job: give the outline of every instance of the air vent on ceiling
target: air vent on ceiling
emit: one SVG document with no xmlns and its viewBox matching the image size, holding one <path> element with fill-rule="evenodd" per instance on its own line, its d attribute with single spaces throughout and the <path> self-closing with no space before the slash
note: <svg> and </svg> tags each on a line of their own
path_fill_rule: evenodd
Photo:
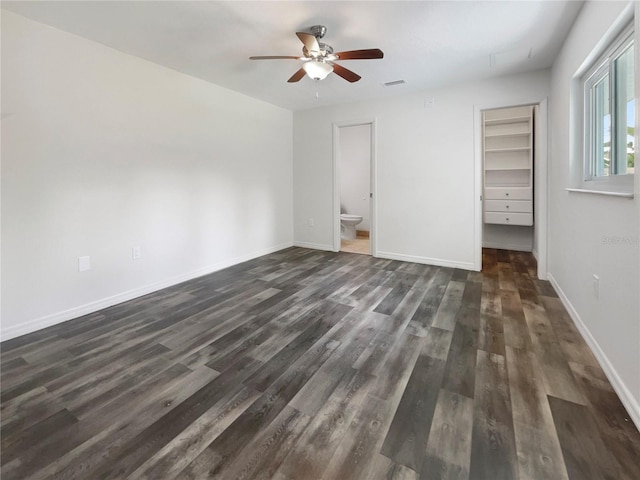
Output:
<svg viewBox="0 0 640 480">
<path fill-rule="evenodd" d="M 397 81 L 392 81 L 384 83 L 383 82 L 383 86 L 388 87 L 400 85 L 407 83 L 403 80 L 395 80 Z"/>
<path fill-rule="evenodd" d="M 523 63 L 531 59 L 532 53 L 532 48 L 522 48 L 496 53 L 490 53 L 490 67 L 492 68 L 515 65 L 519 63 Z"/>
</svg>

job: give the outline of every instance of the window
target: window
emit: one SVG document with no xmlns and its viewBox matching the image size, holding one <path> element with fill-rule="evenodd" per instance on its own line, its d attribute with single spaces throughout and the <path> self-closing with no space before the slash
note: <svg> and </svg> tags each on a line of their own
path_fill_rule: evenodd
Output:
<svg viewBox="0 0 640 480">
<path fill-rule="evenodd" d="M 584 180 L 590 182 L 606 181 L 616 176 L 633 176 L 635 167 L 635 127 L 634 56 L 633 29 L 631 24 L 615 40 L 584 77 L 585 141 L 584 145 L 585 159 Z"/>
</svg>

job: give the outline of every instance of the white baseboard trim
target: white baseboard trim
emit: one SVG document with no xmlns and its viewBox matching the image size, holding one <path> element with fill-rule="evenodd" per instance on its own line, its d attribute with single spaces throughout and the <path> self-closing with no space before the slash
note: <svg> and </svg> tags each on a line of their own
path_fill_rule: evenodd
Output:
<svg viewBox="0 0 640 480">
<path fill-rule="evenodd" d="M 4 341 L 39 330 L 110 307 L 178 284 L 199 277 L 212 273 L 237 264 L 293 246 L 293 242 L 287 242 L 275 246 L 227 260 L 194 271 L 179 275 L 105 298 L 32 320 L 4 329 L 0 332 L 0 341 Z"/>
<path fill-rule="evenodd" d="M 596 357 L 606 375 L 637 428 L 640 429 L 640 404 L 625 385 L 607 356 L 580 317 L 578 313 L 551 273 L 547 272 L 548 279 L 565 307 L 577 328 Z"/>
<path fill-rule="evenodd" d="M 508 244 L 493 242 L 483 242 L 483 247 L 488 248 L 506 250 L 519 251 L 528 252 L 532 252 L 531 246 L 519 244 Z"/>
<path fill-rule="evenodd" d="M 377 251 L 375 256 L 378 258 L 382 258 L 430 265 L 448 267 L 476 271 L 475 265 L 471 262 L 461 262 L 427 257 L 413 256 L 388 252 Z"/>
<path fill-rule="evenodd" d="M 294 241 L 293 246 L 304 248 L 319 250 L 328 251 L 334 251 L 334 249 L 332 245 L 328 245 L 320 244 L 305 242 Z"/>
</svg>

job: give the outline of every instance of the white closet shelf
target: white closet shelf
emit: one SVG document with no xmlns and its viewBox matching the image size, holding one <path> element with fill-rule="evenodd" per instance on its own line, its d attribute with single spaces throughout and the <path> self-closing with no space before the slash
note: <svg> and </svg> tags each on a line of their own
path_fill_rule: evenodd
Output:
<svg viewBox="0 0 640 480">
<path fill-rule="evenodd" d="M 533 176 L 533 137 L 532 106 L 522 106 L 490 111 L 483 113 L 484 193 L 484 197 L 487 201 L 483 203 L 484 223 L 493 224 L 527 226 L 533 225 L 533 198 L 532 194 Z"/>
<path fill-rule="evenodd" d="M 501 171 L 499 170 L 506 171 L 520 170 L 527 171 L 532 169 L 529 167 L 509 166 L 496 167 L 486 166 L 484 171 Z"/>
<path fill-rule="evenodd" d="M 494 153 L 513 152 L 527 151 L 531 150 L 531 147 L 513 147 L 511 148 L 503 148 L 485 149 L 485 153 Z"/>
<path fill-rule="evenodd" d="M 530 116 L 516 116 L 518 117 L 513 117 L 494 119 L 485 120 L 485 126 L 498 125 L 524 122 L 528 122 L 530 120 Z"/>
<path fill-rule="evenodd" d="M 521 132 L 505 133 L 491 133 L 485 134 L 485 138 L 507 137 L 513 137 L 528 136 L 532 133 L 529 131 L 525 132 Z"/>
</svg>

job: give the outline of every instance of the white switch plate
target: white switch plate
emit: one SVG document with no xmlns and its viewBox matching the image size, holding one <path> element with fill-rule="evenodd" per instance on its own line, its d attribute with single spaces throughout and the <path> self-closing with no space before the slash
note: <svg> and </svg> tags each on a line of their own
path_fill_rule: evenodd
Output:
<svg viewBox="0 0 640 480">
<path fill-rule="evenodd" d="M 91 266 L 90 256 L 83 256 L 78 258 L 78 271 L 80 272 L 90 270 Z"/>
<path fill-rule="evenodd" d="M 135 260 L 141 258 L 141 247 L 139 246 L 134 246 L 132 249 L 132 259 Z"/>
<path fill-rule="evenodd" d="M 599 279 L 598 275 L 594 274 L 593 275 L 593 285 L 594 295 L 597 300 L 599 297 Z"/>
<path fill-rule="evenodd" d="M 315 223 L 314 218 L 309 218 L 308 222 L 308 226 L 310 227 L 314 227 Z"/>
</svg>

